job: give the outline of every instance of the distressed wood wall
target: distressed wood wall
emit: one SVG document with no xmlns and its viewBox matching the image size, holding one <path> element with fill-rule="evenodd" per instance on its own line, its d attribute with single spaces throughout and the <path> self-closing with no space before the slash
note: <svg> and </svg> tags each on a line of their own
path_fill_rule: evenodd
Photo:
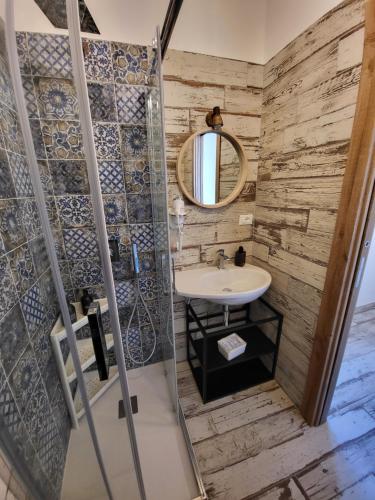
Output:
<svg viewBox="0 0 375 500">
<path fill-rule="evenodd" d="M 256 193 L 256 209 L 252 261 L 270 271 L 274 281 L 265 298 L 284 314 L 284 326 L 276 378 L 297 405 L 301 405 L 324 283 L 351 134 L 361 68 L 364 28 L 364 1 L 352 0 L 342 3 L 310 27 L 276 55 L 265 65 L 262 116 L 261 150 Z"/>
<path fill-rule="evenodd" d="M 174 196 L 180 193 L 176 178 L 176 165 L 179 152 L 186 139 L 195 131 L 207 128 L 205 121 L 205 114 L 215 106 L 220 106 L 225 128 L 233 132 L 241 141 L 247 154 L 248 166 L 247 182 L 239 198 L 229 206 L 218 209 L 202 209 L 185 200 L 186 208 L 183 247 L 181 255 L 176 257 L 176 265 L 179 269 L 213 264 L 218 248 L 224 248 L 227 256 L 232 256 L 241 243 L 251 256 L 252 226 L 238 226 L 239 214 L 254 213 L 256 184 L 259 155 L 259 143 L 261 119 L 263 66 L 245 62 L 173 50 L 169 50 L 164 63 L 164 82 L 167 161 L 170 205 Z M 184 359 L 185 354 L 184 330 L 184 305 L 182 299 L 175 296 L 175 323 L 178 359 Z M 200 305 L 202 310 L 213 307 L 203 301 Z"/>
</svg>

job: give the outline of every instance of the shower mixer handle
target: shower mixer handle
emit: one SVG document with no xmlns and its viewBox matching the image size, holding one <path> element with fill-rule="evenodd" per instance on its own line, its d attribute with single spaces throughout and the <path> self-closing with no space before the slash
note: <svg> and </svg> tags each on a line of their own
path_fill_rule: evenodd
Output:
<svg viewBox="0 0 375 500">
<path fill-rule="evenodd" d="M 138 275 L 140 271 L 139 262 L 137 245 L 136 243 L 132 243 L 132 253 L 133 259 L 134 273 Z"/>
</svg>

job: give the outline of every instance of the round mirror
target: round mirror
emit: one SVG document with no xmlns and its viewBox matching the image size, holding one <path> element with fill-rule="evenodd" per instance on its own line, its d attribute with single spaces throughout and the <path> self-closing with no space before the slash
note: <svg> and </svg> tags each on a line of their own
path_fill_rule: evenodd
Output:
<svg viewBox="0 0 375 500">
<path fill-rule="evenodd" d="M 244 151 L 237 138 L 226 131 L 209 129 L 205 131 L 196 133 L 187 139 L 182 148 L 179 156 L 177 168 L 177 178 L 181 190 L 186 197 L 199 206 L 210 208 L 215 208 L 227 205 L 239 195 L 246 181 L 246 163 Z"/>
</svg>

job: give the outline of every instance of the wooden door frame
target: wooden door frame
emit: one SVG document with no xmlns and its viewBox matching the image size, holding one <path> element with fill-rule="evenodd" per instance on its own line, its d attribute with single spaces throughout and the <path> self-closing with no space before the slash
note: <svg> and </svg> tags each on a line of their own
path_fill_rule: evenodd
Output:
<svg viewBox="0 0 375 500">
<path fill-rule="evenodd" d="M 361 77 L 352 134 L 333 240 L 321 305 L 319 313 L 308 374 L 301 411 L 310 426 L 322 424 L 323 412 L 340 345 L 344 341 L 343 329 L 349 304 L 353 281 L 366 223 L 375 175 L 375 15 L 375 0 L 365 0 L 365 35 Z"/>
</svg>

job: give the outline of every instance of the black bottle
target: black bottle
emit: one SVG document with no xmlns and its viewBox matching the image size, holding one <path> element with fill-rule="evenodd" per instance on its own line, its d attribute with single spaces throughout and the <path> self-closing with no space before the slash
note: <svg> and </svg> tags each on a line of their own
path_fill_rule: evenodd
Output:
<svg viewBox="0 0 375 500">
<path fill-rule="evenodd" d="M 234 262 L 236 266 L 242 267 L 245 265 L 246 257 L 246 253 L 241 245 L 238 250 L 235 253 L 235 257 Z"/>
<path fill-rule="evenodd" d="M 80 300 L 82 308 L 82 311 L 84 315 L 87 315 L 88 310 L 90 307 L 93 301 L 93 298 L 89 293 L 87 289 L 83 289 L 83 293 L 81 298 Z"/>
</svg>

